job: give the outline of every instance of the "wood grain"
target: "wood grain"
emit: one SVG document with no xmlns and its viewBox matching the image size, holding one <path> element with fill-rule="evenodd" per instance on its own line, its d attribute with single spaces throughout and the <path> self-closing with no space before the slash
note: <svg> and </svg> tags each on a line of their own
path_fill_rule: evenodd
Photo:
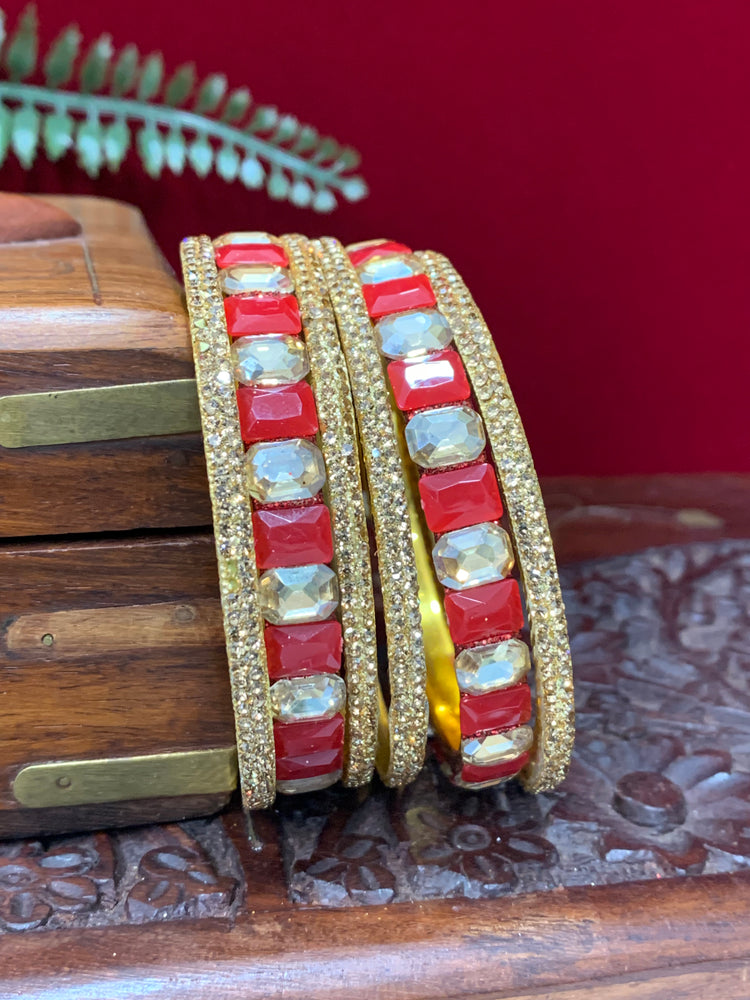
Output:
<svg viewBox="0 0 750 1000">
<path fill-rule="evenodd" d="M 84 935 L 61 931 L 40 938 L 30 933 L 10 940 L 5 951 L 4 996 L 56 1000 L 63 988 L 70 997 L 93 995 L 99 1000 L 130 1000 L 158 994 L 166 1000 L 250 1000 L 283 995 L 285 1000 L 357 1000 L 376 996 L 380 1000 L 446 1000 L 450 998 L 489 997 L 520 1000 L 525 996 L 555 996 L 555 990 L 566 989 L 572 997 L 571 984 L 598 990 L 600 980 L 635 982 L 662 972 L 679 985 L 679 975 L 690 973 L 689 990 L 710 989 L 716 962 L 727 976 L 745 968 L 750 958 L 750 877 L 737 875 L 623 886 L 589 887 L 493 901 L 441 901 L 419 905 L 343 911 L 282 907 L 274 911 L 259 910 L 240 917 L 230 933 L 226 923 L 206 921 L 199 926 L 165 924 L 105 931 L 90 930 Z M 662 992 L 660 996 L 678 1000 L 691 994 Z"/>
<path fill-rule="evenodd" d="M 73 218 L 80 235 L 28 242 L 0 244 L 0 395 L 6 395 L 186 378 L 194 375 L 181 287 L 167 267 L 136 208 L 104 199 L 84 198 L 25 199 L 31 216 L 59 213 Z M 0 538 L 210 524 L 201 442 L 197 434 L 157 439 L 23 449 L 0 449 Z"/>
<path fill-rule="evenodd" d="M 212 536 L 192 534 L 178 537 L 77 541 L 54 544 L 41 542 L 0 547 L 0 673 L 2 680 L 3 725 L 0 729 L 0 836 L 70 828 L 91 822 L 124 823 L 135 819 L 175 818 L 217 809 L 227 798 L 193 798 L 192 802 L 152 803 L 148 810 L 129 804 L 77 811 L 20 810 L 11 793 L 13 777 L 23 765 L 48 760 L 82 759 L 233 746 L 233 722 L 218 604 L 218 588 Z M 151 641 L 149 631 L 167 624 L 157 642 Z M 51 646 L 42 640 L 52 634 Z"/>
</svg>

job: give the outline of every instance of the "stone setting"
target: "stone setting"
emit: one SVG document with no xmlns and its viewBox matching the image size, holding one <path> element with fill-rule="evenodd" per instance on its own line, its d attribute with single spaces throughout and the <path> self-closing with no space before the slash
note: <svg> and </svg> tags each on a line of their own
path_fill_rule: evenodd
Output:
<svg viewBox="0 0 750 1000">
<path fill-rule="evenodd" d="M 330 513 L 326 505 L 321 503 L 310 506 L 272 508 L 256 510 L 253 515 L 256 562 L 259 569 L 317 563 L 329 563 L 333 558 L 333 544 Z"/>
<path fill-rule="evenodd" d="M 325 482 L 326 474 L 323 457 L 317 446 L 303 438 L 294 438 L 288 440 L 261 442 L 250 447 L 245 456 L 247 485 L 252 498 L 261 503 L 279 503 L 313 499 L 318 494 Z"/>
<path fill-rule="evenodd" d="M 512 578 L 461 591 L 449 590 L 445 592 L 444 605 L 452 639 L 457 646 L 470 645 L 493 637 L 508 636 L 521 630 L 524 622 L 523 610 L 518 583 Z"/>
<path fill-rule="evenodd" d="M 357 267 L 358 276 L 363 285 L 379 284 L 390 281 L 412 277 L 423 273 L 422 265 L 413 255 L 399 254 L 384 255 L 372 256 Z"/>
<path fill-rule="evenodd" d="M 274 717 L 283 722 L 294 722 L 318 718 L 327 719 L 344 712 L 346 701 L 346 685 L 340 676 L 327 673 L 302 677 L 279 679 L 271 688 L 271 704 Z"/>
<path fill-rule="evenodd" d="M 283 677 L 302 676 L 319 673 L 338 673 L 341 666 L 343 644 L 341 624 L 336 619 L 320 623 L 286 626 L 266 626 L 264 635 L 267 657 L 269 676 L 272 682 Z"/>
<path fill-rule="evenodd" d="M 276 753 L 276 781 L 285 782 L 311 778 L 341 770 L 344 733 L 344 718 L 340 714 L 330 719 L 289 723 L 275 722 L 273 728 Z"/>
<path fill-rule="evenodd" d="M 478 413 L 467 405 L 456 405 L 418 412 L 411 417 L 405 428 L 406 443 L 412 460 L 422 468 L 431 469 L 474 461 L 485 449 L 485 435 L 483 423 Z"/>
<path fill-rule="evenodd" d="M 455 664 L 456 677 L 460 691 L 467 694 L 479 695 L 513 686 L 524 680 L 531 668 L 530 652 L 528 646 L 519 639 L 512 638 L 502 641 L 463 649 L 456 658 Z"/>
<path fill-rule="evenodd" d="M 449 589 L 460 590 L 479 586 L 503 579 L 512 571 L 514 560 L 510 537 L 503 528 L 492 522 L 486 522 L 449 532 L 441 536 L 433 549 L 432 556 L 436 573 L 441 584 Z"/>
<path fill-rule="evenodd" d="M 447 319 L 437 309 L 422 309 L 383 317 L 375 326 L 375 335 L 381 353 L 390 358 L 399 359 L 417 356 L 446 348 L 453 340 L 453 333 Z"/>
<path fill-rule="evenodd" d="M 245 444 L 272 439 L 290 437 L 306 438 L 317 434 L 318 420 L 314 397 L 310 386 L 306 381 L 292 384 L 272 387 L 240 386 L 237 391 L 237 402 L 242 436 Z"/>
<path fill-rule="evenodd" d="M 259 292 L 270 293 L 291 293 L 295 287 L 287 269 L 278 266 L 267 264 L 236 265 L 218 270 L 218 274 L 220 287 L 224 295 L 231 296 L 238 294 Z"/>
<path fill-rule="evenodd" d="M 299 334 L 302 328 L 299 308 L 296 298 L 292 295 L 258 294 L 260 295 L 236 295 L 225 298 L 224 304 L 228 333 L 233 337 L 257 334 L 277 333 L 288 334 Z"/>
<path fill-rule="evenodd" d="M 412 254 L 411 248 L 401 243 L 382 239 L 378 239 L 351 244 L 346 249 L 351 263 L 356 267 L 370 259 L 399 254 Z"/>
<path fill-rule="evenodd" d="M 269 243 L 239 243 L 219 246 L 215 248 L 215 256 L 217 267 L 224 268 L 240 265 L 247 265 L 268 264 L 283 267 L 288 267 L 289 261 L 286 253 L 283 248 L 277 244 Z"/>
<path fill-rule="evenodd" d="M 338 606 L 338 590 L 336 574 L 325 564 L 312 564 L 301 566 L 273 568 L 264 572 L 259 579 L 259 604 L 264 618 L 273 625 L 296 624 L 327 620 Z"/>
<path fill-rule="evenodd" d="M 498 520 L 504 512 L 494 469 L 486 462 L 462 468 L 443 471 L 421 476 L 419 483 L 421 503 L 429 529 L 436 534 L 468 526 L 477 522 Z"/>
<path fill-rule="evenodd" d="M 310 368 L 307 350 L 304 343 L 299 337 L 281 334 L 271 334 L 236 338 L 231 348 L 235 377 L 241 385 L 252 385 L 271 386 L 294 383 L 303 379 L 309 372 Z"/>
<path fill-rule="evenodd" d="M 533 729 L 528 726 L 523 726 L 501 733 L 490 734 L 482 737 L 472 737 L 462 740 L 461 749 L 463 763 L 478 766 L 498 764 L 513 760 L 530 749 L 533 743 Z"/>
<path fill-rule="evenodd" d="M 387 281 L 377 284 L 363 285 L 362 290 L 368 314 L 374 319 L 393 313 L 426 307 L 434 307 L 436 300 L 429 278 L 422 274 Z"/>
<path fill-rule="evenodd" d="M 497 730 L 504 730 L 528 723 L 531 717 L 531 692 L 528 684 L 522 683 L 513 687 L 480 695 L 464 695 L 460 701 L 460 721 L 461 731 L 465 736 L 491 732 Z"/>
<path fill-rule="evenodd" d="M 445 350 L 420 358 L 395 360 L 388 364 L 388 373 L 397 407 L 402 411 L 410 411 L 428 407 L 460 402 L 469 399 L 471 392 L 462 363 L 456 351 Z"/>
</svg>

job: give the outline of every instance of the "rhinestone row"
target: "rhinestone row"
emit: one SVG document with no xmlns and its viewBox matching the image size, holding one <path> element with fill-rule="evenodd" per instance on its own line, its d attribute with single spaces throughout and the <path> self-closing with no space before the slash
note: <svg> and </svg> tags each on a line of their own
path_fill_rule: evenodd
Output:
<svg viewBox="0 0 750 1000">
<path fill-rule="evenodd" d="M 386 379 L 378 358 L 378 349 L 357 274 L 340 242 L 327 238 L 316 242 L 337 321 L 349 373 L 369 487 L 376 540 L 387 645 L 391 698 L 388 712 L 390 756 L 382 776 L 387 785 L 400 786 L 414 780 L 423 764 L 427 736 L 426 671 L 418 592 L 419 588 L 403 470 L 397 433 L 391 418 Z"/>
<path fill-rule="evenodd" d="M 241 438 L 230 347 L 222 296 L 219 290 L 213 245 L 207 237 L 188 238 L 180 245 L 189 314 L 214 525 L 221 598 L 238 752 L 241 790 L 245 809 L 265 808 L 273 803 L 276 789 L 273 730 L 265 647 L 263 639 L 264 621 L 258 604 L 258 579 L 253 546 L 252 504 L 245 488 L 244 446 Z"/>
<path fill-rule="evenodd" d="M 440 307 L 453 329 L 455 342 L 463 360 L 484 422 L 504 496 L 513 532 L 518 564 L 525 594 L 535 666 L 538 704 L 532 760 L 523 778 L 527 789 L 536 792 L 556 787 L 566 774 L 572 750 L 574 729 L 574 707 L 572 669 L 566 621 L 558 574 L 545 509 L 526 436 L 500 359 L 491 334 L 465 284 L 447 259 L 432 252 L 418 254 L 432 283 Z"/>
<path fill-rule="evenodd" d="M 366 784 L 372 776 L 377 735 L 378 692 L 376 622 L 369 545 L 355 416 L 345 361 L 339 343 L 335 318 L 329 300 L 321 265 L 310 242 L 300 235 L 290 235 L 280 240 L 287 252 L 300 310 L 310 364 L 310 378 L 316 400 L 322 449 L 327 473 L 325 489 L 332 519 L 336 569 L 339 585 L 340 614 L 344 640 L 345 673 L 347 692 L 347 738 L 345 748 L 344 784 L 355 786 Z"/>
</svg>

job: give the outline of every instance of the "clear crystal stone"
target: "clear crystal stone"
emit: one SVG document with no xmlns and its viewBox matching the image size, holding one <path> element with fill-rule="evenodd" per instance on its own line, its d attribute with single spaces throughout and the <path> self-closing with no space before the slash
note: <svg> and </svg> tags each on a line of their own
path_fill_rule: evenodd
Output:
<svg viewBox="0 0 750 1000">
<path fill-rule="evenodd" d="M 340 769 L 323 775 L 319 775 L 305 778 L 282 780 L 277 780 L 276 787 L 278 792 L 282 794 L 298 794 L 320 790 L 328 787 L 339 781 L 342 776 L 342 772 Z"/>
<path fill-rule="evenodd" d="M 281 334 L 270 334 L 241 337 L 234 341 L 231 350 L 235 376 L 238 382 L 247 385 L 275 385 L 298 382 L 309 373 L 309 362 L 305 345 L 299 337 Z"/>
<path fill-rule="evenodd" d="M 261 575 L 259 583 L 259 600 L 262 613 L 266 620 L 272 624 L 297 624 L 326 620 L 338 606 L 338 586 L 336 574 L 325 564 L 311 564 L 301 566 L 269 569 Z"/>
<path fill-rule="evenodd" d="M 485 446 L 485 431 L 480 415 L 468 405 L 454 405 L 419 412 L 412 416 L 405 428 L 406 443 L 412 460 L 422 467 L 430 469 L 472 461 L 481 454 Z"/>
<path fill-rule="evenodd" d="M 371 258 L 357 267 L 358 274 L 362 284 L 375 284 L 422 274 L 423 270 L 421 263 L 414 256 L 405 254 L 392 254 L 385 256 Z"/>
<path fill-rule="evenodd" d="M 247 484 L 251 496 L 260 503 L 272 503 L 311 499 L 321 490 L 326 478 L 324 459 L 318 447 L 302 437 L 278 441 L 261 442 L 250 447 L 245 456 Z"/>
<path fill-rule="evenodd" d="M 294 284 L 288 270 L 279 266 L 270 264 L 254 264 L 250 265 L 241 264 L 230 267 L 220 269 L 218 273 L 220 286 L 224 295 L 259 292 L 291 293 L 294 289 Z"/>
<path fill-rule="evenodd" d="M 491 765 L 513 760 L 531 748 L 533 741 L 533 729 L 529 726 L 522 726 L 515 729 L 482 737 L 474 737 L 462 740 L 461 748 L 462 758 L 464 763 L 478 766 Z"/>
<path fill-rule="evenodd" d="M 453 337 L 452 331 L 447 319 L 436 308 L 403 312 L 383 317 L 375 324 L 375 331 L 381 352 L 388 357 L 396 359 L 419 355 L 443 349 L 449 345 Z M 386 261 L 390 258 L 382 258 Z"/>
<path fill-rule="evenodd" d="M 509 574 L 513 567 L 514 559 L 511 542 L 507 532 L 494 522 L 485 522 L 445 533 L 439 538 L 432 551 L 433 562 L 438 578 L 443 586 L 452 589 L 466 589 L 501 580 Z"/>
<path fill-rule="evenodd" d="M 274 716 L 282 722 L 292 722 L 318 718 L 326 719 L 343 713 L 346 702 L 346 685 L 342 678 L 334 674 L 321 674 L 302 677 L 280 679 L 271 686 L 271 702 Z"/>
<path fill-rule="evenodd" d="M 374 246 L 378 246 L 388 241 L 381 237 L 369 240 L 352 243 L 347 245 L 345 249 L 347 253 L 352 253 L 356 251 Z"/>
<path fill-rule="evenodd" d="M 504 641 L 464 649 L 457 656 L 455 662 L 456 677 L 461 691 L 468 694 L 481 694 L 513 686 L 523 681 L 531 667 L 530 653 L 527 645 L 519 639 L 509 639 Z"/>
<path fill-rule="evenodd" d="M 278 242 L 269 234 L 264 232 L 254 231 L 235 231 L 224 234 L 213 240 L 214 247 L 218 247 L 230 245 L 241 245 L 272 244 Z"/>
</svg>

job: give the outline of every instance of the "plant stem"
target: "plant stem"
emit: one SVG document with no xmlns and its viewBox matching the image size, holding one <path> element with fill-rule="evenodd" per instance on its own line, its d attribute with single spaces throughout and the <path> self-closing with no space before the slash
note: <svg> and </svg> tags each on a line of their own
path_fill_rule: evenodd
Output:
<svg viewBox="0 0 750 1000">
<path fill-rule="evenodd" d="M 87 115 L 96 107 L 99 114 L 139 121 L 168 128 L 178 126 L 240 148 L 250 155 L 255 155 L 280 168 L 286 168 L 294 174 L 306 176 L 319 188 L 329 187 L 341 191 L 351 178 L 343 178 L 334 170 L 321 167 L 258 137 L 222 122 L 188 111 L 160 104 L 152 105 L 132 99 L 93 94 L 81 94 L 70 91 L 53 91 L 41 86 L 15 82 L 0 81 L 0 102 L 4 99 L 51 107 L 59 111 Z"/>
</svg>

